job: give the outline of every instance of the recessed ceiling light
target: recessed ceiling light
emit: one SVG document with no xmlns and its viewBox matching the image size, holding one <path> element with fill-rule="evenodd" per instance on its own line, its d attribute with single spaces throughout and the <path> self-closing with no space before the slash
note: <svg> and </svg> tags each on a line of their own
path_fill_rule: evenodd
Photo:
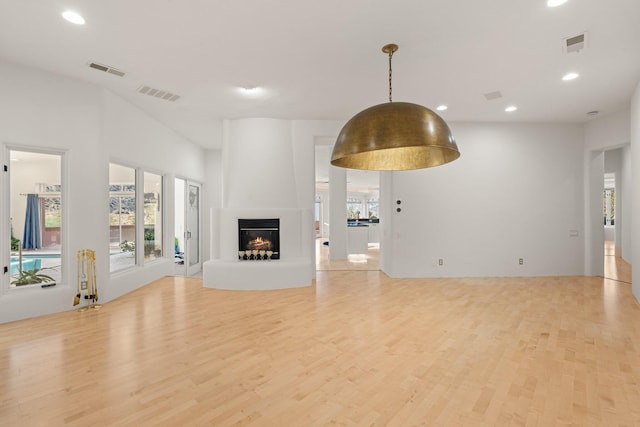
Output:
<svg viewBox="0 0 640 427">
<path fill-rule="evenodd" d="M 547 2 L 547 6 L 550 7 L 556 7 L 561 5 L 567 2 L 569 0 L 548 0 Z"/>
<path fill-rule="evenodd" d="M 241 94 L 247 97 L 257 97 L 263 94 L 264 93 L 264 89 L 258 86 L 242 86 L 244 87 L 239 87 L 238 90 Z"/>
<path fill-rule="evenodd" d="M 74 11 L 69 10 L 62 13 L 63 18 L 69 22 L 70 22 L 77 25 L 84 25 L 86 21 L 85 20 L 81 15 Z"/>
<path fill-rule="evenodd" d="M 439 111 L 444 111 L 448 109 L 448 106 L 443 104 L 444 105 L 439 105 L 436 109 Z"/>
<path fill-rule="evenodd" d="M 573 80 L 579 77 L 579 74 L 574 72 L 570 72 L 563 76 L 562 79 L 564 81 L 568 81 Z"/>
<path fill-rule="evenodd" d="M 512 105 L 510 106 L 509 106 L 505 108 L 505 112 L 513 112 L 517 110 L 518 108 L 516 106 Z"/>
</svg>

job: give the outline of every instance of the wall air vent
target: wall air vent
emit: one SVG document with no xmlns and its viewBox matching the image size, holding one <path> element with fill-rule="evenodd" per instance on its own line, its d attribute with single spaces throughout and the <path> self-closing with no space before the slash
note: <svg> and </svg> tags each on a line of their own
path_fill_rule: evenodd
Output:
<svg viewBox="0 0 640 427">
<path fill-rule="evenodd" d="M 565 54 L 574 53 L 572 52 L 578 53 L 583 49 L 587 47 L 588 34 L 585 31 L 584 33 L 569 37 L 563 39 L 563 51 Z"/>
<path fill-rule="evenodd" d="M 158 89 L 143 85 L 138 88 L 138 92 L 146 95 L 165 100 L 173 102 L 179 99 L 181 96 L 174 94 L 167 91 Z"/>
<path fill-rule="evenodd" d="M 108 66 L 94 62 L 89 62 L 88 65 L 91 68 L 111 74 L 121 77 L 125 76 L 125 72 L 124 72 L 113 67 Z"/>
<path fill-rule="evenodd" d="M 498 99 L 502 97 L 502 95 L 500 91 L 492 91 L 494 92 L 485 93 L 484 96 L 487 101 Z"/>
</svg>

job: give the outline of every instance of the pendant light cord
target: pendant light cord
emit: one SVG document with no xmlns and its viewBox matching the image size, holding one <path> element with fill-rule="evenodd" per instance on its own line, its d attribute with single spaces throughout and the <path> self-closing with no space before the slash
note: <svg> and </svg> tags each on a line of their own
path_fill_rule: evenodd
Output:
<svg viewBox="0 0 640 427">
<path fill-rule="evenodd" d="M 390 50 L 389 53 L 389 102 L 392 102 L 392 62 L 393 50 Z"/>
</svg>

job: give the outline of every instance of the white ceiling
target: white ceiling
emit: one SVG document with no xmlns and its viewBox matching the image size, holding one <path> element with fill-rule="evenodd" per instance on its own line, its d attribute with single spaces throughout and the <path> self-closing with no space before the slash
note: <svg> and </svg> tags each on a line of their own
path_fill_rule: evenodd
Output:
<svg viewBox="0 0 640 427">
<path fill-rule="evenodd" d="M 328 189 L 330 160 L 333 147 L 329 142 L 329 138 L 321 138 L 316 141 L 315 154 L 315 169 L 316 189 Z M 348 192 L 374 193 L 379 191 L 379 187 L 380 175 L 378 171 L 346 169 L 347 189 Z"/>
<path fill-rule="evenodd" d="M 33 0 L 0 0 L 0 60 L 30 65 L 108 88 L 203 147 L 220 147 L 220 119 L 250 117 L 345 120 L 366 107 L 387 101 L 387 58 L 379 49 L 391 41 L 401 46 L 393 58 L 394 100 L 414 102 L 433 108 L 445 102 L 450 109 L 441 114 L 448 121 L 582 122 L 588 120 L 587 111 L 598 110 L 602 116 L 628 107 L 631 94 L 640 77 L 640 0 L 570 0 L 565 5 L 550 9 L 544 0 L 330 0 L 315 2 L 295 0 L 245 0 L 227 1 L 201 0 L 75 0 L 55 1 Z M 581 52 L 567 55 L 562 52 L 562 39 L 588 30 L 589 46 Z M 173 103 L 138 94 L 137 90 L 143 84 L 176 93 L 182 97 Z M 73 8 L 86 18 L 86 26 L 76 26 L 61 19 L 61 11 Z M 88 60 L 108 65 L 127 72 L 123 78 L 88 68 Z M 236 92 L 237 86 L 261 86 L 266 90 L 262 97 L 249 99 Z M 561 76 L 570 71 L 580 72 L 580 79 L 562 83 Z M 488 102 L 482 94 L 499 90 L 504 97 Z M 503 111 L 508 104 L 518 105 L 518 111 L 509 115 Z"/>
</svg>

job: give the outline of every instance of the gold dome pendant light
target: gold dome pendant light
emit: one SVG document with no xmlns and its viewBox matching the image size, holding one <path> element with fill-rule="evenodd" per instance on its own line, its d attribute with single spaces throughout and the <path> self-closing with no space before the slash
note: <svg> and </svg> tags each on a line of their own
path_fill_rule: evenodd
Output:
<svg viewBox="0 0 640 427">
<path fill-rule="evenodd" d="M 387 44 L 381 50 L 389 55 L 389 102 L 373 106 L 358 113 L 347 122 L 340 132 L 332 153 L 331 164 L 340 167 L 367 170 L 389 170 L 393 171 L 418 169 L 432 167 L 448 163 L 458 158 L 460 154 L 455 141 L 446 122 L 432 110 L 416 104 L 404 102 L 392 102 L 392 73 L 391 62 L 393 54 L 399 47 L 394 44 Z"/>
</svg>

